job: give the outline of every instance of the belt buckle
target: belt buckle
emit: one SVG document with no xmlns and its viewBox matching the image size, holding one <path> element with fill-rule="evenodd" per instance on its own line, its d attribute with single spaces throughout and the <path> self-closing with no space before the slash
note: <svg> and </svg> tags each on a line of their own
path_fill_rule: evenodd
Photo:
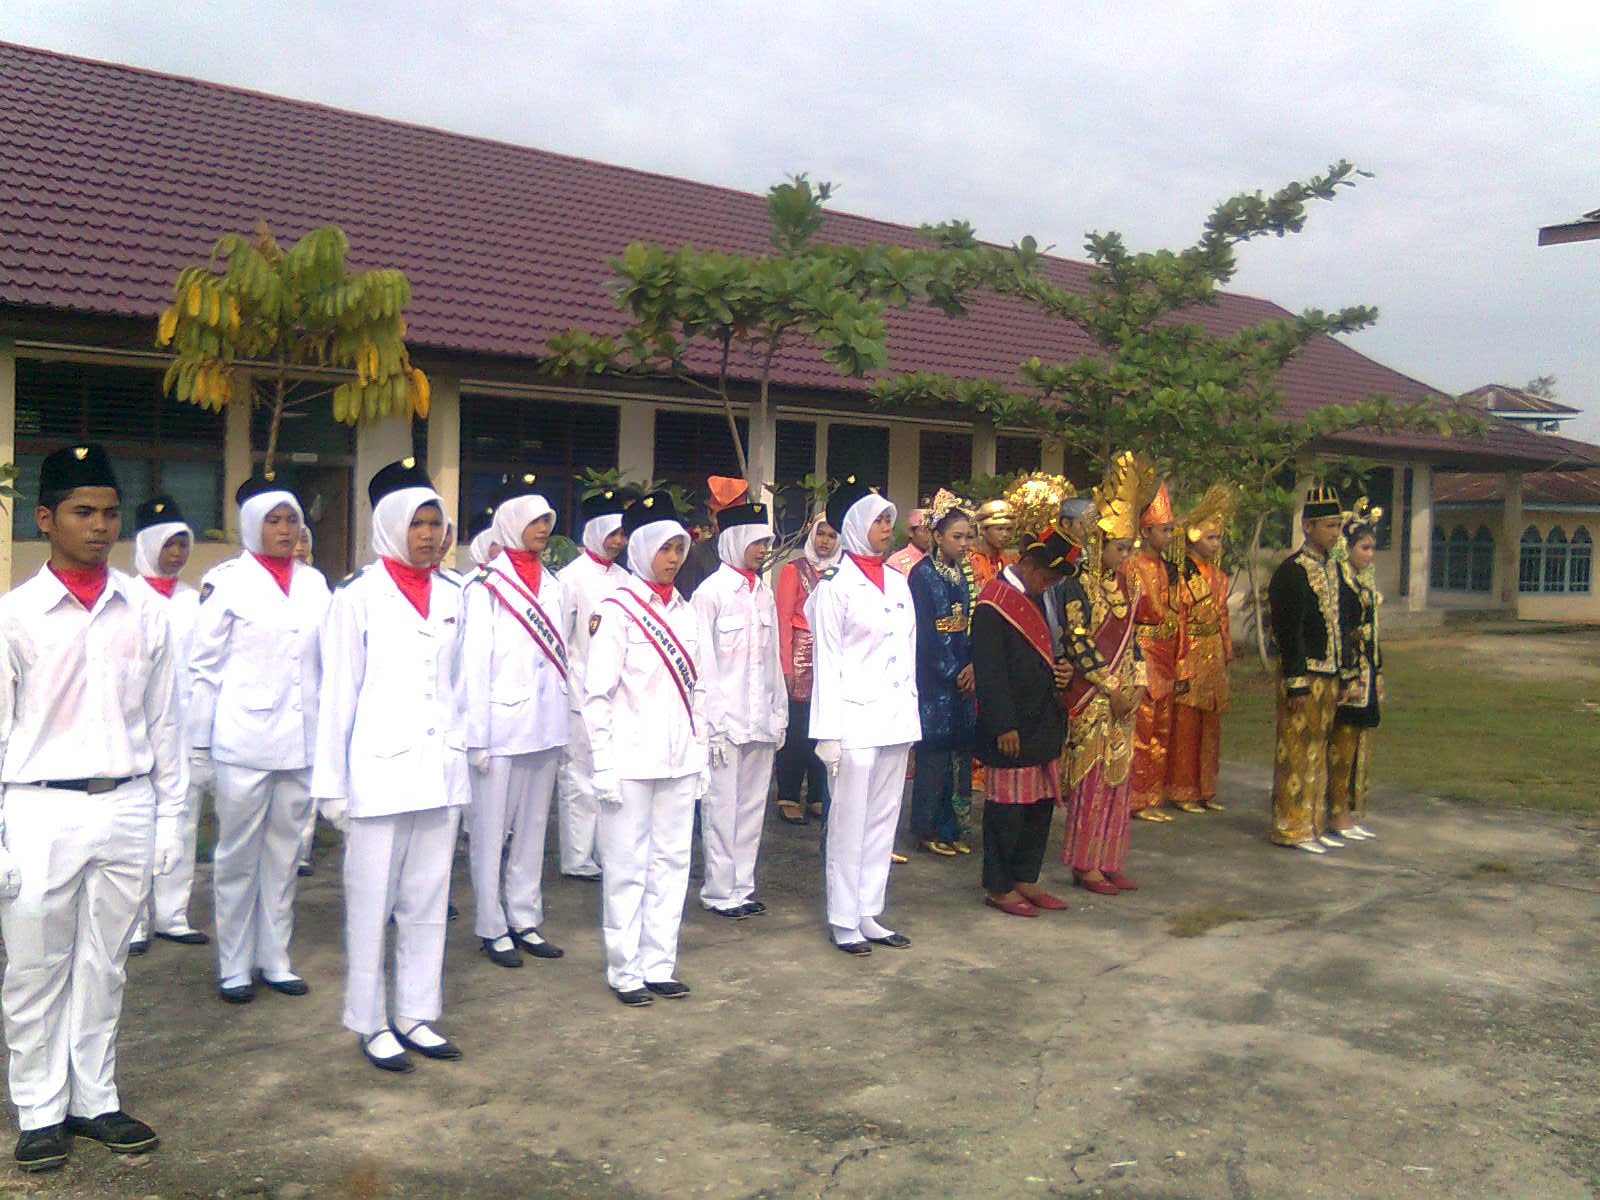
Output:
<svg viewBox="0 0 1600 1200">
<path fill-rule="evenodd" d="M 94 778 L 87 781 L 83 790 L 90 795 L 97 795 L 114 791 L 118 785 L 114 779 Z"/>
</svg>

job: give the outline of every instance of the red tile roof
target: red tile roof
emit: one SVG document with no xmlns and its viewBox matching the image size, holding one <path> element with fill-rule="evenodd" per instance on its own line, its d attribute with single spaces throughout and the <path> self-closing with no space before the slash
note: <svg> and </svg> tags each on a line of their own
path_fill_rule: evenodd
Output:
<svg viewBox="0 0 1600 1200">
<path fill-rule="evenodd" d="M 606 259 L 633 241 L 702 245 L 751 254 L 767 249 L 765 210 L 760 196 L 170 75 L 0 43 L 0 248 L 0 304 L 152 319 L 165 303 L 178 268 L 205 255 L 221 232 L 247 232 L 262 218 L 283 238 L 330 221 L 347 230 L 353 266 L 399 266 L 411 277 L 414 296 L 409 322 L 413 345 L 444 352 L 536 358 L 550 334 L 575 325 L 603 331 L 621 327 Z M 1017 363 L 1030 354 L 1065 360 L 1089 348 L 1078 332 L 1019 303 L 988 296 L 959 322 L 920 306 L 889 314 L 891 367 L 1014 380 Z M 1291 413 L 1380 391 L 1405 400 L 1434 391 L 1332 339 L 1321 339 L 1285 370 L 1281 379 Z M 1472 444 L 1430 437 L 1344 439 L 1346 445 L 1380 445 L 1425 454 L 1547 462 L 1542 440 L 1497 422 L 1488 437 Z M 865 384 L 843 377 L 806 346 L 796 346 L 777 361 L 774 383 L 858 393 Z M 915 243 L 914 228 L 831 212 L 821 236 L 840 242 Z M 1230 293 L 1198 319 L 1217 332 L 1288 314 L 1268 301 Z M 1046 268 L 1063 283 L 1084 283 L 1087 265 L 1056 258 Z"/>
<path fill-rule="evenodd" d="M 1562 417 L 1577 415 L 1582 410 L 1530 392 L 1525 389 L 1498 384 L 1487 384 L 1462 394 L 1461 399 L 1473 403 L 1489 412 L 1538 414 Z"/>
<path fill-rule="evenodd" d="M 1600 511 L 1600 469 L 1531 472 L 1523 476 L 1522 493 L 1525 506 L 1555 505 L 1588 507 Z M 1505 474 L 1439 472 L 1434 477 L 1433 498 L 1437 504 L 1502 504 L 1506 497 Z"/>
</svg>

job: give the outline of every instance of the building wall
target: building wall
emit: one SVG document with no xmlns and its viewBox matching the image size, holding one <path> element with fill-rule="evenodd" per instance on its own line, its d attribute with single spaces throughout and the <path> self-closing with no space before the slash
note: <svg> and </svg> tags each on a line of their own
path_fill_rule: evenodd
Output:
<svg viewBox="0 0 1600 1200">
<path fill-rule="evenodd" d="M 1515 573 L 1508 582 L 1504 574 L 1520 561 L 1518 553 L 1504 554 L 1504 513 L 1499 505 L 1476 505 L 1468 507 L 1452 505 L 1437 511 L 1436 519 L 1447 535 L 1461 526 L 1470 536 L 1481 526 L 1486 526 L 1496 539 L 1495 577 L 1489 594 L 1434 589 L 1430 594 L 1430 606 L 1449 609 L 1502 609 L 1508 584 L 1519 618 L 1526 620 L 1600 622 L 1600 577 L 1592 577 L 1588 592 L 1545 593 L 1520 591 Z M 1523 530 L 1532 526 L 1544 540 L 1553 528 L 1560 527 L 1569 540 L 1580 527 L 1586 530 L 1593 541 L 1600 541 L 1600 509 L 1585 511 L 1541 511 L 1524 502 L 1522 517 L 1515 532 L 1518 544 Z"/>
</svg>

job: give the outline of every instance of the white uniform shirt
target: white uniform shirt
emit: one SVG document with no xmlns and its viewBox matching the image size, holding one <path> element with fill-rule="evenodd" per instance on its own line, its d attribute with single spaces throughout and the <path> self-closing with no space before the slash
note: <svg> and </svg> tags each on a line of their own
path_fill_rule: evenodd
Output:
<svg viewBox="0 0 1600 1200">
<path fill-rule="evenodd" d="M 568 679 L 571 708 L 575 714 L 581 710 L 584 697 L 585 666 L 590 646 L 589 622 L 601 601 L 630 576 L 626 569 L 614 562 L 603 564 L 587 552 L 580 552 L 579 556 L 558 573 L 564 596 L 564 633 L 567 643 L 569 666 Z"/>
<path fill-rule="evenodd" d="M 619 779 L 662 779 L 698 775 L 708 768 L 705 698 L 706 677 L 701 665 L 701 647 L 709 640 L 693 607 L 674 590 L 666 606 L 645 583 L 631 577 L 598 605 L 589 625 L 593 628 L 585 671 L 583 716 L 590 739 L 595 775 L 613 771 Z M 699 674 L 689 698 L 693 716 L 685 706 L 678 684 L 649 636 L 618 606 L 648 605 L 651 614 L 668 625 Z"/>
<path fill-rule="evenodd" d="M 348 816 L 360 819 L 464 804 L 469 800 L 466 758 L 466 694 L 462 671 L 463 623 L 462 590 L 437 573 L 430 587 L 429 616 L 424 620 L 379 562 L 363 568 L 335 590 L 321 639 L 325 669 L 311 787 L 314 799 L 346 798 Z"/>
<path fill-rule="evenodd" d="M 695 589 L 691 602 L 711 636 L 710 652 L 702 656 L 701 666 L 706 676 L 706 707 L 709 732 L 736 744 L 781 742 L 787 727 L 788 703 L 779 660 L 776 605 L 771 589 L 758 575 L 753 589 L 744 575 L 725 563 Z"/>
<path fill-rule="evenodd" d="M 834 740 L 849 748 L 866 748 L 916 743 L 921 737 L 915 670 L 915 614 L 907 580 L 896 571 L 886 568 L 881 592 L 847 554 L 839 567 L 819 581 L 804 609 L 814 640 L 814 662 L 809 735 L 816 740 Z"/>
<path fill-rule="evenodd" d="M 158 816 L 175 816 L 184 802 L 188 784 L 177 710 L 174 650 L 168 619 L 161 609 L 145 601 L 127 575 L 113 569 L 92 609 L 85 610 L 47 566 L 0 598 L 0 748 L 0 781 L 6 784 L 148 775 L 156 795 Z"/>
<path fill-rule="evenodd" d="M 527 589 L 507 554 L 503 552 L 465 588 L 466 623 L 464 657 L 468 707 L 467 748 L 487 750 L 496 755 L 519 755 L 565 746 L 569 740 L 570 710 L 568 682 L 518 617 L 491 590 L 491 586 L 514 607 L 521 607 Z M 540 586 L 534 598 L 556 636 L 563 638 L 564 589 L 553 571 L 541 570 Z"/>
<path fill-rule="evenodd" d="M 200 609 L 190 660 L 194 688 L 186 718 L 191 746 L 209 750 L 216 761 L 261 770 L 294 770 L 309 767 L 316 736 L 318 697 L 322 673 L 319 630 L 329 604 L 329 590 L 321 572 L 296 562 L 287 596 L 265 567 L 247 552 L 214 568 L 203 578 Z"/>
</svg>

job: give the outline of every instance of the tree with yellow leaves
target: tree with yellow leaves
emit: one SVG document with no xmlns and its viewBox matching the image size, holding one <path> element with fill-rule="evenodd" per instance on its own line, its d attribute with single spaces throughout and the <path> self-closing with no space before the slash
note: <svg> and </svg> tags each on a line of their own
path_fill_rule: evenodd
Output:
<svg viewBox="0 0 1600 1200">
<path fill-rule="evenodd" d="M 429 383 L 421 370 L 412 366 L 404 340 L 411 285 L 397 268 L 346 273 L 347 237 L 341 229 L 330 225 L 309 231 L 285 251 L 262 222 L 251 239 L 229 233 L 218 240 L 207 263 L 187 266 L 176 277 L 173 302 L 158 318 L 157 345 L 172 348 L 163 388 L 177 400 L 217 411 L 237 399 L 270 406 L 271 418 L 264 467 L 272 468 L 284 409 L 330 396 L 335 419 L 349 425 L 390 417 L 428 416 Z M 255 385 L 249 396 L 236 396 L 235 370 L 247 367 Z"/>
</svg>

